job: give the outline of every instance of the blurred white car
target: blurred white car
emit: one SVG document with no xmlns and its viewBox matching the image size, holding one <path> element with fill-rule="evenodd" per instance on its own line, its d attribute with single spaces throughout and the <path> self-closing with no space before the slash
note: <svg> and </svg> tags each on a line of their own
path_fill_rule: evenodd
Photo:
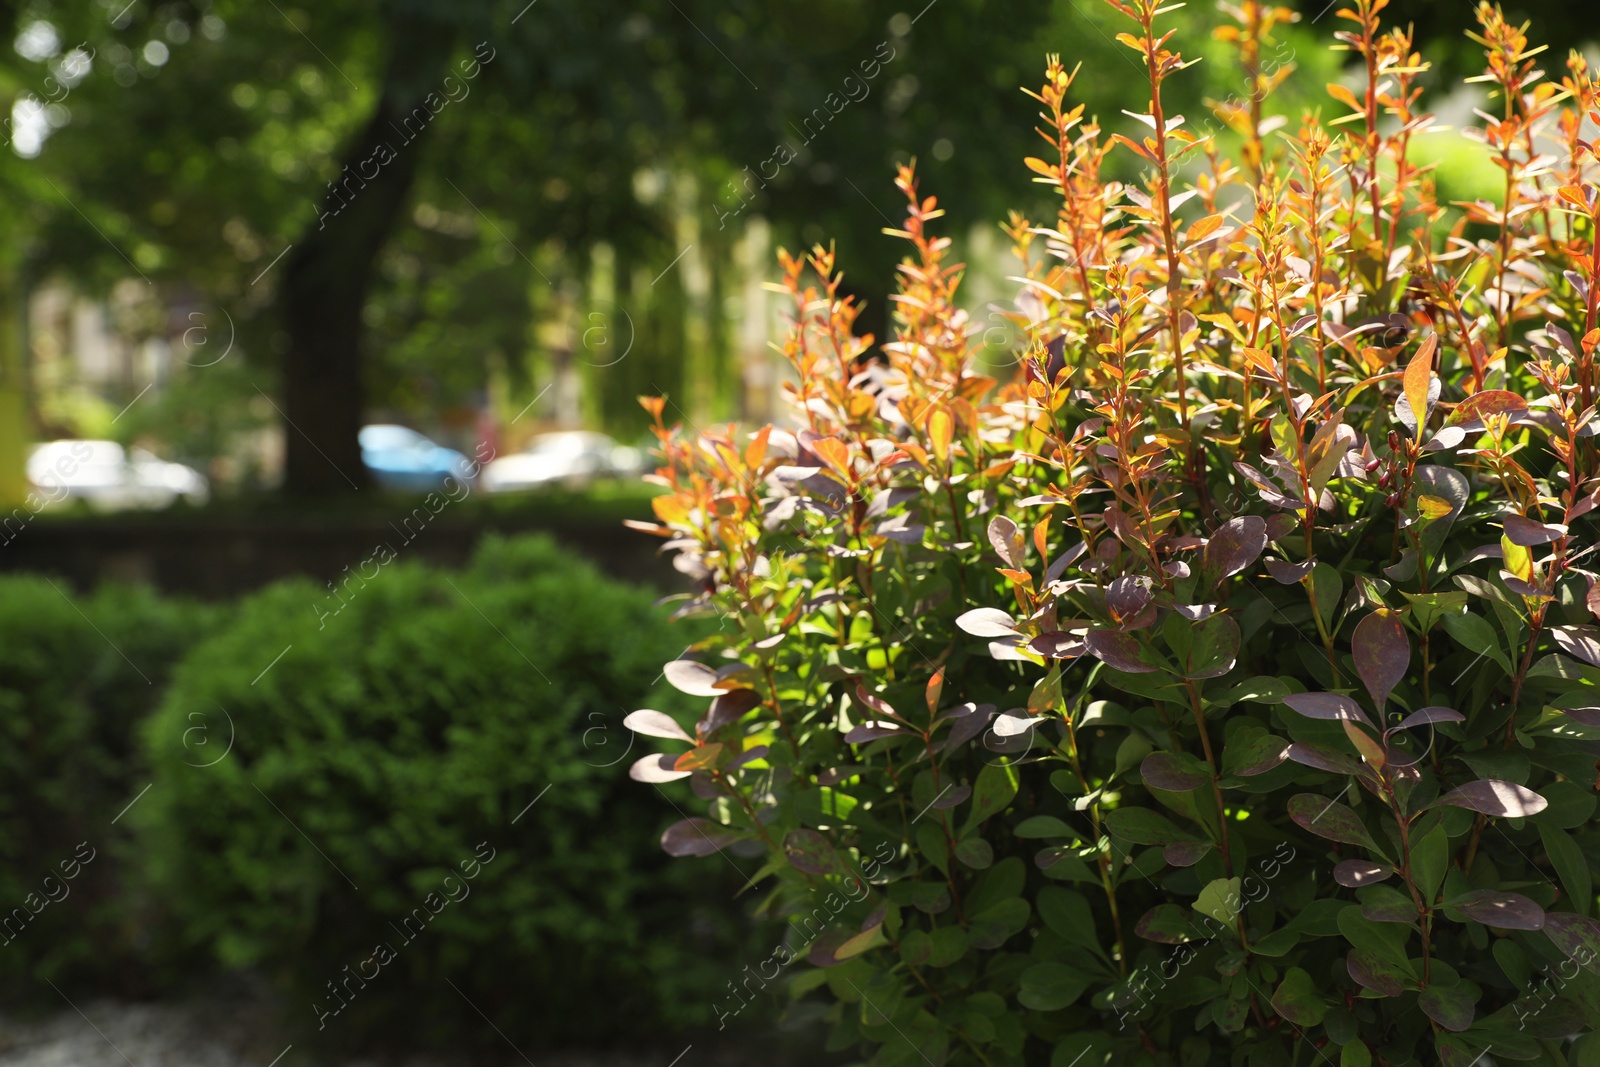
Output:
<svg viewBox="0 0 1600 1067">
<path fill-rule="evenodd" d="M 562 431 L 535 436 L 523 451 L 503 456 L 492 461 L 482 470 L 479 485 L 493 492 L 527 489 L 559 482 L 572 486 L 579 486 L 596 477 L 632 475 L 639 472 L 643 457 L 639 449 L 622 445 L 604 434 L 586 431 Z"/>
<path fill-rule="evenodd" d="M 161 509 L 181 498 L 197 506 L 209 500 L 209 483 L 201 473 L 186 465 L 165 461 L 140 447 L 126 450 L 117 442 L 100 440 L 60 440 L 34 446 L 25 467 L 30 481 L 49 505 L 80 499 L 97 510 Z"/>
</svg>

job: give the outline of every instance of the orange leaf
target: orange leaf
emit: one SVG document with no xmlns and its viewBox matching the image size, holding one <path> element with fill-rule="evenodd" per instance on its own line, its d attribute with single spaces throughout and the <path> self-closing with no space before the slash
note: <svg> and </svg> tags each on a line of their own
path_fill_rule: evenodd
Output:
<svg viewBox="0 0 1600 1067">
<path fill-rule="evenodd" d="M 746 449 L 745 456 L 745 466 L 752 470 L 758 469 L 764 461 L 768 445 L 769 438 L 773 428 L 770 424 L 765 426 L 753 436 Z"/>
<path fill-rule="evenodd" d="M 1338 101 L 1345 104 L 1355 111 L 1364 111 L 1363 105 L 1359 102 L 1350 89 L 1339 83 L 1328 83 L 1326 87 L 1328 94 Z"/>
<path fill-rule="evenodd" d="M 812 440 L 810 447 L 826 464 L 848 479 L 851 475 L 849 450 L 846 445 L 836 438 L 822 437 Z"/>
<path fill-rule="evenodd" d="M 1432 357 L 1438 345 L 1437 334 L 1431 334 L 1423 342 L 1405 369 L 1403 377 L 1404 394 L 1417 422 L 1418 440 L 1422 438 L 1427 415 L 1427 403 L 1429 395 L 1429 386 L 1432 375 Z"/>
<path fill-rule="evenodd" d="M 1185 237 L 1185 243 L 1190 244 L 1198 242 L 1213 233 L 1221 227 L 1223 220 L 1221 215 L 1213 214 L 1200 219 L 1188 228 Z"/>
<path fill-rule="evenodd" d="M 946 462 L 954 435 L 954 421 L 949 411 L 942 406 L 934 409 L 928 416 L 928 435 L 936 458 L 942 463 Z"/>
<path fill-rule="evenodd" d="M 1051 512 L 1046 512 L 1045 517 L 1033 529 L 1033 539 L 1041 559 L 1048 559 L 1047 544 L 1048 527 L 1053 516 Z"/>
<path fill-rule="evenodd" d="M 1490 389 L 1474 394 L 1459 403 L 1446 421 L 1448 425 L 1482 418 L 1486 415 L 1504 412 L 1512 412 L 1526 410 L 1528 406 L 1526 399 L 1516 393 L 1505 390 Z"/>
<path fill-rule="evenodd" d="M 931 714 L 937 714 L 945 676 L 945 669 L 941 666 L 928 682 L 925 693 L 927 705 Z"/>
<path fill-rule="evenodd" d="M 723 749 L 722 743 L 714 743 L 700 746 L 685 752 L 675 761 L 674 769 L 680 771 L 695 771 L 707 769 L 714 766 Z"/>
</svg>

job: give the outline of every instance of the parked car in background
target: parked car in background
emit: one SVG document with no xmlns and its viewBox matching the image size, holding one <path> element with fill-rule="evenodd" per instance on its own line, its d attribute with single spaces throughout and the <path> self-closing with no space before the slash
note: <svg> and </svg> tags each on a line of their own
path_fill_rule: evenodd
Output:
<svg viewBox="0 0 1600 1067">
<path fill-rule="evenodd" d="M 409 492 L 427 492 L 443 488 L 446 477 L 469 483 L 473 481 L 473 465 L 463 453 L 438 444 L 417 431 L 398 424 L 372 424 L 362 428 L 358 438 L 364 464 L 378 486 L 384 489 Z"/>
<path fill-rule="evenodd" d="M 587 431 L 562 431 L 535 436 L 522 451 L 499 457 L 484 467 L 480 484 L 489 491 L 510 491 L 562 483 L 575 488 L 599 477 L 620 477 L 639 473 L 644 456 L 638 449 L 622 445 L 604 434 Z"/>
<path fill-rule="evenodd" d="M 26 463 L 27 476 L 48 505 L 80 500 L 97 510 L 161 509 L 181 498 L 194 506 L 209 500 L 209 481 L 198 471 L 183 464 L 165 461 L 143 448 L 126 449 L 116 442 L 103 440 L 61 440 L 35 445 Z"/>
</svg>

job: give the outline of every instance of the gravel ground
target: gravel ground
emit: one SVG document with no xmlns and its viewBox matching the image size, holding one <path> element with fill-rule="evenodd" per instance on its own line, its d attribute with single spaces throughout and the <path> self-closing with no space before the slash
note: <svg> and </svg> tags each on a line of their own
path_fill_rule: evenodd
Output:
<svg viewBox="0 0 1600 1067">
<path fill-rule="evenodd" d="M 0 1067 L 462 1067 L 462 1058 L 331 1058 L 316 1049 L 292 1047 L 272 1021 L 271 1011 L 259 1002 L 231 1000 L 217 1003 L 169 1004 L 91 1000 L 39 1019 L 20 1019 L 0 1013 Z M 718 1041 L 715 1036 L 694 1038 L 664 1035 L 661 1049 L 647 1054 L 587 1054 L 580 1052 L 543 1053 L 531 1049 L 525 1057 L 507 1052 L 505 1060 L 482 1067 L 519 1067 L 526 1063 L 541 1067 L 738 1067 L 743 1064 L 794 1063 L 799 1050 L 781 1035 L 764 1049 Z M 823 1062 L 803 1055 L 806 1062 Z"/>
</svg>

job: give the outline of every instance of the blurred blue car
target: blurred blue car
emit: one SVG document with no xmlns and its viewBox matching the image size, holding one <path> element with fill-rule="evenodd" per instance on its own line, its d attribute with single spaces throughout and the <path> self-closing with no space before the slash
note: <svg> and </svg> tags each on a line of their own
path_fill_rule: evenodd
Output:
<svg viewBox="0 0 1600 1067">
<path fill-rule="evenodd" d="M 409 492 L 427 492 L 443 488 L 447 476 L 470 484 L 473 480 L 471 463 L 462 453 L 442 446 L 410 428 L 395 424 L 372 424 L 362 428 L 358 438 L 364 464 L 379 487 L 386 490 Z"/>
</svg>

